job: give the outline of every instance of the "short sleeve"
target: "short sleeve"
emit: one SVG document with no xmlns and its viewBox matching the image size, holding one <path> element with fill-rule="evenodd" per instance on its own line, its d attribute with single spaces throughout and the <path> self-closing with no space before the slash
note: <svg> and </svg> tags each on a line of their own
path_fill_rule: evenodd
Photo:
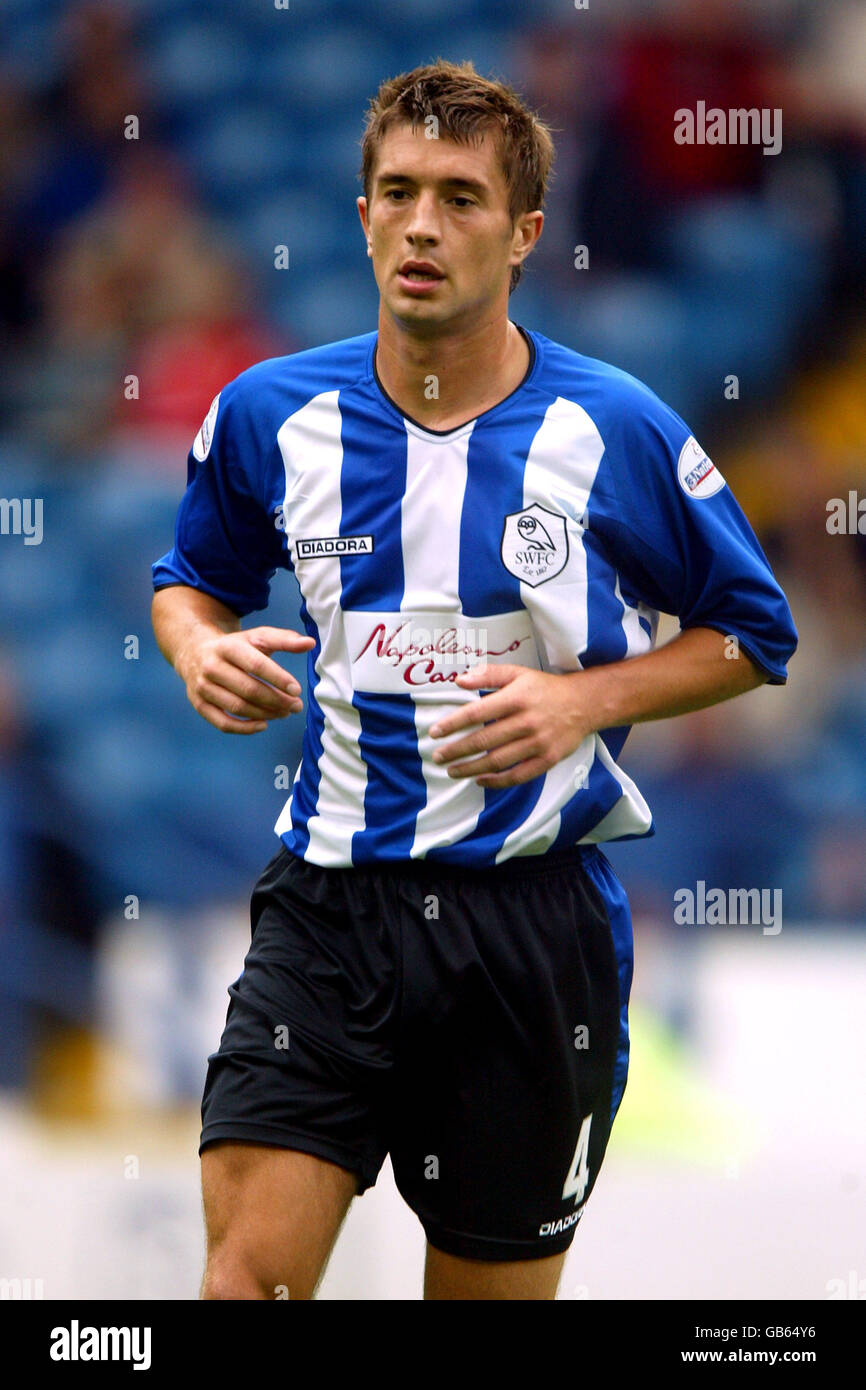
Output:
<svg viewBox="0 0 866 1390">
<path fill-rule="evenodd" d="M 174 547 L 152 565 L 154 590 L 174 585 L 186 585 L 208 593 L 241 616 L 267 607 L 271 578 L 282 563 L 282 533 L 274 524 L 266 503 L 264 483 L 268 461 L 262 457 L 262 445 L 236 379 L 215 398 L 188 454 L 187 486 L 177 512 Z"/>
<path fill-rule="evenodd" d="M 623 401 L 604 437 L 605 450 L 588 503 L 586 524 L 598 537 L 619 574 L 623 596 L 679 617 L 681 628 L 707 626 L 734 637 L 750 657 L 765 670 L 771 685 L 787 682 L 786 664 L 797 647 L 797 634 L 788 602 L 748 521 L 721 474 L 680 417 L 644 387 L 635 382 L 635 393 Z"/>
</svg>

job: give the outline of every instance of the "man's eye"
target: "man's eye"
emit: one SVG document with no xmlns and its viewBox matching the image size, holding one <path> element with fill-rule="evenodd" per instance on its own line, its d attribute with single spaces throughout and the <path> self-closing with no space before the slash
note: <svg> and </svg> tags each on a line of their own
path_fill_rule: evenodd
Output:
<svg viewBox="0 0 866 1390">
<path fill-rule="evenodd" d="M 473 206 L 473 200 L 463 195 L 457 195 L 452 201 L 463 206 Z"/>
<path fill-rule="evenodd" d="M 394 198 L 401 199 L 407 196 L 405 190 L 399 189 L 393 189 L 387 191 L 385 195 L 388 198 Z"/>
</svg>

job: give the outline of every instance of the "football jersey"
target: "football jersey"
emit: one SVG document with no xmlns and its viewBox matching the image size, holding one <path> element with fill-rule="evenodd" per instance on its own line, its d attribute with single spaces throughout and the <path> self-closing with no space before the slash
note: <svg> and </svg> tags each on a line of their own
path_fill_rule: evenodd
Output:
<svg viewBox="0 0 866 1390">
<path fill-rule="evenodd" d="M 509 858 L 652 834 L 652 814 L 638 787 L 619 763 L 628 728 L 600 729 L 545 774 L 514 788 L 485 789 L 433 762 L 433 723 L 480 693 L 456 686 L 457 675 L 479 662 L 509 663 L 558 674 L 645 654 L 653 648 L 660 611 L 678 615 L 681 627 L 706 626 L 728 635 L 768 673 L 770 683 L 782 684 L 797 638 L 790 609 L 749 524 L 720 473 L 680 417 L 647 387 L 624 372 L 521 328 L 530 348 L 530 363 L 521 384 L 497 405 L 452 430 L 432 431 L 404 415 L 382 388 L 375 371 L 376 332 L 258 363 L 218 394 L 191 448 L 173 549 L 153 565 L 154 586 L 189 585 L 217 598 L 241 617 L 266 607 L 275 571 L 292 569 L 302 594 L 301 621 L 311 638 L 302 758 L 276 829 L 290 852 L 324 867 L 421 858 L 488 867 Z"/>
</svg>

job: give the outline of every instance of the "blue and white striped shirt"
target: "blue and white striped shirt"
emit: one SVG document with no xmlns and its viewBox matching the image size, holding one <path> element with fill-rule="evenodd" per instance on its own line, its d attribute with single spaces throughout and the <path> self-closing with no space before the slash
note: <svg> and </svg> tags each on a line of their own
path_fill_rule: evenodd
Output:
<svg viewBox="0 0 866 1390">
<path fill-rule="evenodd" d="M 154 585 L 187 584 L 219 599 L 241 616 L 266 607 L 275 570 L 293 568 L 301 590 L 303 627 L 312 638 L 302 760 L 276 830 L 290 851 L 324 867 L 421 858 L 485 867 L 520 855 L 651 834 L 652 814 L 637 786 L 617 763 L 629 729 L 600 730 L 544 775 L 514 788 L 486 790 L 434 763 L 430 727 L 458 703 L 479 697 L 453 684 L 457 674 L 478 660 L 506 661 L 559 674 L 651 651 L 660 611 L 678 615 L 682 627 L 708 626 L 731 636 L 781 685 L 797 639 L 790 610 L 748 522 L 723 479 L 679 416 L 630 375 L 530 332 L 531 361 L 523 381 L 504 401 L 455 429 L 433 432 L 401 414 L 375 376 L 376 332 L 257 364 L 228 384 L 215 400 L 189 454 L 188 486 L 179 509 L 174 548 L 153 566 Z"/>
</svg>

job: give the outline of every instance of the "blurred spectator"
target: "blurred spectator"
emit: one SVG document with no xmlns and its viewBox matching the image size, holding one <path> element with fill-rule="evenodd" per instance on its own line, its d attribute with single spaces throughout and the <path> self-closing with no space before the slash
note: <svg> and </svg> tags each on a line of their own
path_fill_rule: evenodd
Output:
<svg viewBox="0 0 866 1390">
<path fill-rule="evenodd" d="M 102 448 L 115 432 L 133 431 L 145 451 L 154 442 L 183 459 L 214 394 L 231 378 L 256 361 L 287 349 L 249 313 L 250 285 L 227 242 L 196 210 L 187 178 L 171 159 L 156 154 L 133 161 L 128 171 L 118 170 L 113 191 L 59 236 L 39 283 L 42 329 L 19 360 L 15 396 L 18 425 L 52 447 L 70 451 Z"/>
<path fill-rule="evenodd" d="M 41 305 L 35 287 L 63 229 L 95 204 L 109 190 L 116 166 L 125 157 L 134 157 L 139 145 L 124 138 L 125 118 L 136 115 L 147 144 L 153 139 L 153 123 L 145 88 L 137 72 L 133 52 L 131 22 L 122 7 L 86 3 L 73 6 L 61 17 L 58 47 L 64 56 L 59 74 L 45 91 L 25 95 L 10 75 L 0 79 L 0 128 L 11 138 L 2 140 L 5 185 L 10 195 L 5 220 L 6 267 L 14 283 L 17 300 L 6 312 L 16 328 L 28 331 L 39 323 Z"/>
<path fill-rule="evenodd" d="M 288 350 L 286 342 L 260 327 L 253 309 L 254 290 L 227 237 L 200 212 L 189 173 L 160 140 L 160 127 L 139 70 L 131 21 L 123 10 L 87 4 L 71 7 L 63 24 L 64 67 L 39 103 L 28 102 L 9 84 L 0 88 L 0 131 L 23 125 L 23 160 L 7 156 L 0 164 L 0 180 L 17 195 L 0 231 L 6 271 L 5 320 L 20 336 L 7 374 L 4 405 L 14 425 L 60 454 L 102 449 L 115 432 L 134 432 L 142 453 L 185 455 L 210 401 L 223 384 L 255 361 Z M 134 138 L 126 138 L 130 116 L 139 122 Z"/>
<path fill-rule="evenodd" d="M 758 28 L 755 13 L 740 2 L 705 0 L 699 5 L 680 0 L 619 27 L 612 36 L 612 81 L 592 164 L 582 187 L 580 220 L 586 239 L 596 250 L 600 265 L 663 266 L 668 258 L 666 235 L 684 200 L 757 192 L 769 167 L 759 144 L 677 144 L 674 140 L 675 113 L 683 108 L 695 111 L 700 100 L 709 108 L 773 108 L 773 51 Z"/>
</svg>

